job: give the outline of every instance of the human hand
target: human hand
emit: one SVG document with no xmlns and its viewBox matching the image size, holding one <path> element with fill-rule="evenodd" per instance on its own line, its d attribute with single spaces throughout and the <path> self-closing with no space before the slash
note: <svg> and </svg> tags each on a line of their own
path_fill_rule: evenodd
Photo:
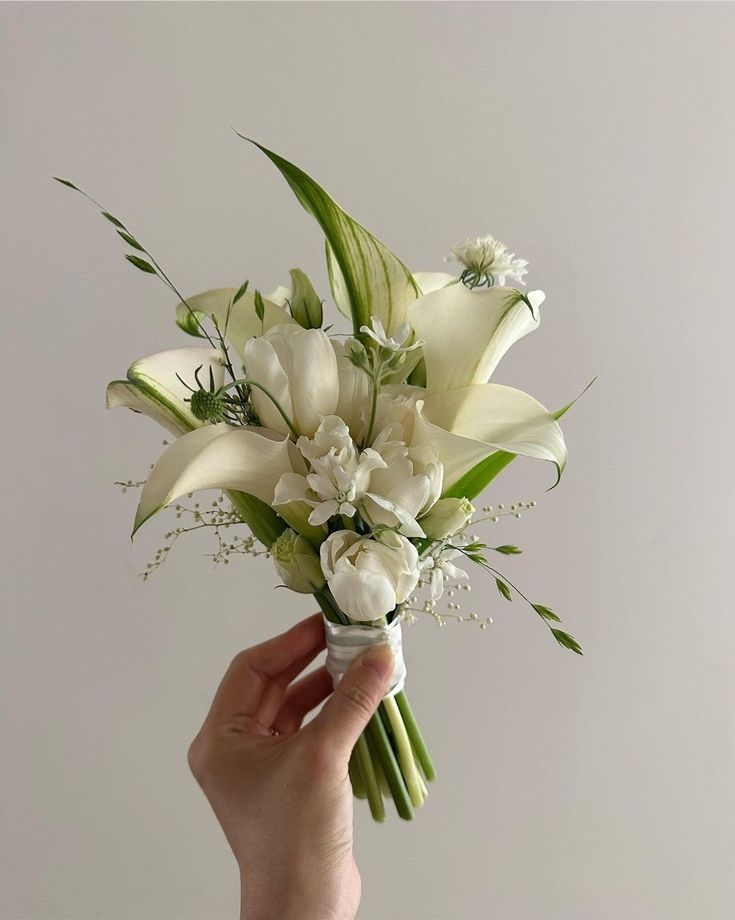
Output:
<svg viewBox="0 0 735 920">
<path fill-rule="evenodd" d="M 250 920 L 346 920 L 354 917 L 360 900 L 361 881 L 353 855 L 353 800 L 347 765 L 353 747 L 378 706 L 387 687 L 394 663 L 388 647 L 374 646 L 352 665 L 332 695 L 332 680 L 323 666 L 302 678 L 295 680 L 325 645 L 321 615 L 313 615 L 278 637 L 239 653 L 225 674 L 204 724 L 189 748 L 189 764 L 218 818 L 239 865 L 241 876 L 241 917 Z M 302 729 L 303 718 L 331 694 L 318 716 Z"/>
</svg>

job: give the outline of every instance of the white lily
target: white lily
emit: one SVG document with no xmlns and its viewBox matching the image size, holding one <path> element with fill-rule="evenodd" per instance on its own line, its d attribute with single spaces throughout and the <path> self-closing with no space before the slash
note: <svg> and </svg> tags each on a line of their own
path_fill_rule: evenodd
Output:
<svg viewBox="0 0 735 920">
<path fill-rule="evenodd" d="M 108 408 L 125 407 L 147 415 L 157 421 L 177 437 L 204 424 L 192 414 L 188 399 L 191 395 L 191 389 L 197 389 L 195 377 L 198 370 L 200 379 L 208 386 L 211 371 L 216 389 L 222 387 L 224 377 L 220 350 L 198 347 L 186 347 L 155 354 L 136 361 L 128 370 L 126 380 L 114 380 L 107 386 L 106 400 Z"/>
<path fill-rule="evenodd" d="M 164 451 L 150 474 L 142 492 L 134 524 L 134 533 L 146 520 L 182 495 L 204 489 L 234 489 L 251 495 L 272 506 L 277 482 L 284 473 L 300 469 L 302 461 L 293 443 L 282 435 L 257 427 L 233 428 L 224 423 L 202 427 L 183 435 Z"/>
</svg>

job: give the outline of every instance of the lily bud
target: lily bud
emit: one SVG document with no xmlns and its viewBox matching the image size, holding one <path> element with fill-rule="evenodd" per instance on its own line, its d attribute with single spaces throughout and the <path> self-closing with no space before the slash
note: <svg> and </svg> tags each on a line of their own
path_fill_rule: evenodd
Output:
<svg viewBox="0 0 735 920">
<path fill-rule="evenodd" d="M 441 498 L 433 505 L 427 514 L 420 519 L 420 523 L 427 536 L 436 539 L 441 539 L 456 533 L 464 528 L 472 516 L 475 510 L 469 500 L 465 498 Z"/>
<path fill-rule="evenodd" d="M 272 545 L 270 551 L 277 571 L 286 586 L 295 592 L 310 594 L 322 588 L 326 582 L 321 568 L 319 556 L 310 543 L 303 537 L 291 529 L 286 529 Z"/>
</svg>

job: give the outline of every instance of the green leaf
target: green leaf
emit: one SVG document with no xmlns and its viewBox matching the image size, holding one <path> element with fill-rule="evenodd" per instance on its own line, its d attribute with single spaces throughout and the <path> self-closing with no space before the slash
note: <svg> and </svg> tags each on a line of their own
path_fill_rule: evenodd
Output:
<svg viewBox="0 0 735 920">
<path fill-rule="evenodd" d="M 268 549 L 288 526 L 284 520 L 268 505 L 257 497 L 245 492 L 233 490 L 227 490 L 227 495 L 237 513 L 250 529 L 255 537 Z"/>
<path fill-rule="evenodd" d="M 141 258 L 131 254 L 126 254 L 125 257 L 129 262 L 140 270 L 146 273 L 157 274 L 156 269 L 147 261 Z"/>
<path fill-rule="evenodd" d="M 558 643 L 563 647 L 577 654 L 581 655 L 583 654 L 582 649 L 578 642 L 569 634 L 559 629 L 552 628 L 551 631 Z"/>
<path fill-rule="evenodd" d="M 247 279 L 238 289 L 233 298 L 232 303 L 233 305 L 237 303 L 243 296 L 246 292 L 250 283 Z"/>
<path fill-rule="evenodd" d="M 294 319 L 304 328 L 321 328 L 323 320 L 323 312 L 322 303 L 307 275 L 299 269 L 292 269 L 290 273 L 292 281 L 291 312 Z"/>
<path fill-rule="evenodd" d="M 500 594 L 508 601 L 512 601 L 512 596 L 511 591 L 507 584 L 496 576 L 495 580 L 497 588 Z"/>
<path fill-rule="evenodd" d="M 408 268 L 380 241 L 352 218 L 329 196 L 327 192 L 298 167 L 254 141 L 239 134 L 244 139 L 254 144 L 269 158 L 286 180 L 304 209 L 317 220 L 326 237 L 328 270 L 335 300 L 342 311 L 352 316 L 354 333 L 358 334 L 361 326 L 370 324 L 371 315 L 379 316 L 389 334 L 407 319 L 407 306 L 421 294 L 420 290 Z"/>
<path fill-rule="evenodd" d="M 125 231 L 118 229 L 117 231 L 120 236 L 128 245 L 137 250 L 141 252 L 145 252 L 144 247 L 133 237 Z"/>
<path fill-rule="evenodd" d="M 57 177 L 53 177 L 55 181 L 56 181 L 67 187 L 80 192 L 82 191 L 70 181 L 63 178 Z"/>
<path fill-rule="evenodd" d="M 255 291 L 255 311 L 258 318 L 262 323 L 265 313 L 265 305 L 262 296 L 259 291 Z"/>
<path fill-rule="evenodd" d="M 533 609 L 544 619 L 548 621 L 561 622 L 560 618 L 547 606 L 539 604 L 532 604 Z"/>
<path fill-rule="evenodd" d="M 114 216 L 108 212 L 103 210 L 101 213 L 103 217 L 104 217 L 116 227 L 120 229 L 125 230 L 125 225 L 118 219 Z"/>
<path fill-rule="evenodd" d="M 492 547 L 495 551 L 502 554 L 507 555 L 521 554 L 522 550 L 518 547 L 514 545 L 500 545 L 502 546 Z"/>
</svg>

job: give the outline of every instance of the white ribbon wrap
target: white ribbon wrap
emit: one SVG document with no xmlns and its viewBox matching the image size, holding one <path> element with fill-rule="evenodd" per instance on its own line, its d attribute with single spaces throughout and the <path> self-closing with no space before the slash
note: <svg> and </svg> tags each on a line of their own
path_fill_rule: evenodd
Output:
<svg viewBox="0 0 735 920">
<path fill-rule="evenodd" d="M 394 658 L 394 666 L 386 697 L 394 696 L 403 689 L 407 673 L 402 648 L 402 633 L 400 619 L 396 619 L 389 625 L 381 627 L 352 624 L 346 625 L 334 623 L 323 617 L 327 649 L 326 667 L 335 687 L 349 667 L 359 656 L 369 648 L 378 645 L 386 645 L 392 650 Z"/>
</svg>

